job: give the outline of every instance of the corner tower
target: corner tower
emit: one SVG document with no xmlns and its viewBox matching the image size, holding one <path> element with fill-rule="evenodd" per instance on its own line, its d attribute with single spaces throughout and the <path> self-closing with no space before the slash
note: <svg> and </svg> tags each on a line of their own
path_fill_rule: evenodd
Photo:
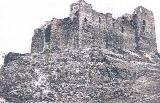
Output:
<svg viewBox="0 0 160 103">
<path fill-rule="evenodd" d="M 79 22 L 78 21 L 79 25 L 78 23 L 79 27 L 78 32 L 77 38 L 78 36 L 77 40 L 78 38 L 78 44 L 79 44 L 78 48 L 85 47 L 85 45 L 89 44 L 88 45 L 90 44 L 87 43 L 86 36 L 88 35 L 92 35 L 88 33 L 86 33 L 84 32 L 84 28 L 83 28 L 85 24 L 88 24 L 92 22 L 92 8 L 91 4 L 86 3 L 84 0 L 80 0 L 76 3 L 71 4 L 70 8 L 71 6 L 70 16 L 71 20 L 77 19 Z"/>
<path fill-rule="evenodd" d="M 153 53 L 157 52 L 157 46 L 156 39 L 155 26 L 154 17 L 152 12 L 148 10 L 141 6 L 140 6 L 136 8 L 133 14 L 133 15 L 134 24 L 135 34 L 136 50 L 143 53 Z"/>
<path fill-rule="evenodd" d="M 78 19 L 82 22 L 85 18 L 90 21 L 92 20 L 91 16 L 92 18 L 92 5 L 87 3 L 83 0 L 80 0 L 76 3 L 71 4 L 70 9 L 71 7 L 70 12 L 70 17 L 73 21 L 74 18 L 80 18 Z"/>
</svg>

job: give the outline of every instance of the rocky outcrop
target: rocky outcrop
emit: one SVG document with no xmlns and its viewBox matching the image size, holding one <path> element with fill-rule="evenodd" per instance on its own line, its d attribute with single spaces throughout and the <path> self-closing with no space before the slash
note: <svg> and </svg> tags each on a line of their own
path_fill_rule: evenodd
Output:
<svg viewBox="0 0 160 103">
<path fill-rule="evenodd" d="M 4 65 L 7 65 L 8 63 L 21 58 L 23 56 L 29 55 L 29 53 L 27 54 L 23 54 L 10 52 L 5 56 L 4 61 Z"/>
<path fill-rule="evenodd" d="M 63 52 L 59 53 L 50 53 L 46 52 L 41 54 L 33 54 L 26 56 L 21 56 L 21 58 L 9 62 L 1 68 L 0 75 L 1 75 L 0 82 L 0 92 L 1 96 L 5 98 L 8 102 L 21 103 L 25 102 L 30 103 L 40 103 L 44 102 L 59 103 L 63 102 L 68 103 L 106 103 L 150 103 L 154 102 L 157 103 L 160 101 L 159 94 L 160 82 L 159 77 L 160 69 L 160 58 L 152 54 L 150 58 L 146 57 L 141 57 L 140 55 L 127 51 L 122 51 L 116 50 L 113 52 L 106 49 L 101 48 L 97 47 L 91 47 L 93 48 L 75 51 L 71 50 L 67 50 Z"/>
<path fill-rule="evenodd" d="M 112 14 L 109 13 L 105 14 L 99 13 L 92 9 L 91 5 L 82 0 L 77 3 L 73 3 L 71 6 L 71 10 L 70 17 L 63 19 L 55 19 L 55 18 L 36 30 L 32 40 L 31 53 L 26 54 L 10 53 L 5 56 L 4 63 L 0 70 L 0 97 L 2 97 L 9 103 L 159 103 L 160 99 L 160 55 L 157 50 L 154 26 L 154 18 L 152 12 L 140 6 L 136 8 L 133 14 L 128 14 L 116 19 L 116 20 L 112 18 Z"/>
</svg>

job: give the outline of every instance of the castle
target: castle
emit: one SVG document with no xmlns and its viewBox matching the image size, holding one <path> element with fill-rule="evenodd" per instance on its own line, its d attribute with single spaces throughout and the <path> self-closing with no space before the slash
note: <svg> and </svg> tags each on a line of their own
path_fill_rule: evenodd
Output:
<svg viewBox="0 0 160 103">
<path fill-rule="evenodd" d="M 31 53 L 39 53 L 44 51 L 48 48 L 51 52 L 58 51 L 68 49 L 75 49 L 86 48 L 94 46 L 98 46 L 102 48 L 111 49 L 117 49 L 128 50 L 133 52 L 148 53 L 156 53 L 157 51 L 156 37 L 155 30 L 155 26 L 153 13 L 150 11 L 141 6 L 137 7 L 134 11 L 133 14 L 129 14 L 123 15 L 123 16 L 116 19 L 114 19 L 110 13 L 105 13 L 107 14 L 100 13 L 92 9 L 92 5 L 87 3 L 83 0 L 80 0 L 76 3 L 71 4 L 70 9 L 70 16 L 66 18 L 62 19 L 58 19 L 54 18 L 50 21 L 46 22 L 43 26 L 39 28 L 34 31 L 34 35 L 32 39 Z"/>
<path fill-rule="evenodd" d="M 81 0 L 71 5 L 70 15 L 68 18 L 60 19 L 53 19 L 47 22 L 41 27 L 35 30 L 33 38 L 32 37 L 31 53 L 22 54 L 10 52 L 5 56 L 3 65 L 0 70 L 0 95 L 2 103 L 4 100 L 8 103 L 159 103 L 160 99 L 160 55 L 157 51 L 154 17 L 152 12 L 141 6 L 137 7 L 132 14 L 126 14 L 121 17 L 114 19 L 110 13 L 105 14 L 99 13 L 92 9 L 92 6 L 83 0 Z"/>
</svg>

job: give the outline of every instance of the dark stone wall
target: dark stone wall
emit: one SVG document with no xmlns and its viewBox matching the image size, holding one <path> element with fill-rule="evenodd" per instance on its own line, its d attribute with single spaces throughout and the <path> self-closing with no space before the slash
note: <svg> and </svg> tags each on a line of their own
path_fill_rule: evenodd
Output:
<svg viewBox="0 0 160 103">
<path fill-rule="evenodd" d="M 40 52 L 47 46 L 52 51 L 70 49 L 87 48 L 93 46 L 98 46 L 104 48 L 112 48 L 133 51 L 131 52 L 144 53 L 156 53 L 157 51 L 155 28 L 154 17 L 152 12 L 148 10 L 143 7 L 138 7 L 134 10 L 133 14 L 126 14 L 121 17 L 114 19 L 110 13 L 105 14 L 97 12 L 98 11 L 93 10 L 91 5 L 82 0 L 77 3 L 72 3 L 71 8 L 70 17 L 69 17 L 62 19 L 54 19 L 50 21 L 46 24 L 41 29 L 37 30 L 36 31 L 34 36 L 32 40 L 32 47 L 31 52 Z M 44 38 L 45 36 L 45 41 L 43 40 Z"/>
<path fill-rule="evenodd" d="M 23 56 L 26 56 L 28 54 L 23 54 L 10 52 L 6 55 L 5 56 L 4 61 L 4 65 L 6 65 L 11 62 L 15 60 L 19 59 Z"/>
<path fill-rule="evenodd" d="M 31 53 L 39 53 L 43 51 L 44 45 L 44 31 L 41 29 L 36 29 L 34 32 L 34 36 L 32 38 L 31 51 Z"/>
<path fill-rule="evenodd" d="M 133 14 L 134 14 L 135 18 L 134 17 L 135 21 L 135 22 L 137 26 L 135 28 L 135 33 L 137 45 L 137 51 L 149 53 L 152 52 L 157 52 L 156 36 L 155 31 L 155 26 L 154 17 L 152 12 L 148 10 L 143 7 L 140 6 L 136 8 Z"/>
</svg>

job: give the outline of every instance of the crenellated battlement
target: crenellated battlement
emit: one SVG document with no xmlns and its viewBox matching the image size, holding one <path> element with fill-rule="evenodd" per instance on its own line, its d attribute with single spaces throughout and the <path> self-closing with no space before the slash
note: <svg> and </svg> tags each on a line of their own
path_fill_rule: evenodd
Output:
<svg viewBox="0 0 160 103">
<path fill-rule="evenodd" d="M 111 13 L 105 13 L 107 14 L 100 13 L 92 9 L 92 5 L 87 3 L 83 0 L 80 0 L 76 3 L 71 4 L 70 8 L 70 15 L 68 18 L 60 19 L 53 18 L 51 21 L 47 22 L 40 28 L 35 30 L 35 34 L 32 40 L 32 45 L 31 52 L 33 53 L 37 53 L 42 52 L 46 49 L 48 49 L 52 52 L 61 50 L 70 49 L 76 49 L 85 48 L 93 46 L 97 46 L 110 49 L 111 48 L 128 50 L 134 52 L 146 53 L 157 52 L 156 36 L 155 31 L 155 26 L 153 13 L 145 8 L 141 6 L 137 7 L 134 11 L 133 14 L 126 14 L 116 19 L 113 18 Z"/>
</svg>

